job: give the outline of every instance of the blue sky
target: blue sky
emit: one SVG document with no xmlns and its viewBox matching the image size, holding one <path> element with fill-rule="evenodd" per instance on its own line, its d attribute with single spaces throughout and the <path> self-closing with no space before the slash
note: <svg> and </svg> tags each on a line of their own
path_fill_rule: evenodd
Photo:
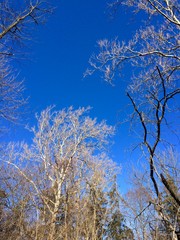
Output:
<svg viewBox="0 0 180 240">
<path fill-rule="evenodd" d="M 108 124 L 117 125 L 117 133 L 114 139 L 115 144 L 112 149 L 112 158 L 123 166 L 122 179 L 123 179 L 125 169 L 127 168 L 130 155 L 126 152 L 134 140 L 129 134 L 129 124 L 118 125 L 122 121 L 126 118 L 128 111 L 127 106 L 129 102 L 125 94 L 126 83 L 129 79 L 131 74 L 131 69 L 126 68 L 125 78 L 116 82 L 115 88 L 103 81 L 99 74 L 83 79 L 83 74 L 88 66 L 88 60 L 92 53 L 97 51 L 97 40 L 106 38 L 111 39 L 118 36 L 119 40 L 129 40 L 135 32 L 137 26 L 136 17 L 122 10 L 113 19 L 107 8 L 106 1 L 100 0 L 82 1 L 84 0 L 72 1 L 62 0 L 52 3 L 56 8 L 54 12 L 43 26 L 39 26 L 34 31 L 31 42 L 26 43 L 27 57 L 25 61 L 18 61 L 18 67 L 20 74 L 20 78 L 25 78 L 26 96 L 30 96 L 29 101 L 27 118 L 26 122 L 30 125 L 35 124 L 34 115 L 50 105 L 56 105 L 56 109 L 60 109 L 73 105 L 74 108 L 91 106 L 92 110 L 90 113 L 91 117 L 97 117 L 99 120 L 106 119 Z M 23 140 L 27 141 L 30 136 L 28 132 L 22 129 L 22 127 L 16 127 L 12 134 L 13 140 Z"/>
<path fill-rule="evenodd" d="M 105 38 L 113 38 L 120 34 L 124 40 L 130 35 L 131 27 L 127 22 L 128 20 L 124 15 L 123 18 L 118 17 L 114 20 L 110 19 L 107 12 L 105 1 L 80 1 L 62 1 L 55 3 L 56 9 L 54 13 L 49 19 L 47 23 L 44 27 L 38 27 L 38 31 L 35 34 L 36 42 L 35 40 L 31 47 L 33 53 L 30 61 L 25 64 L 22 69 L 22 75 L 26 80 L 27 94 L 31 96 L 30 103 L 33 109 L 40 109 L 52 104 L 56 104 L 59 109 L 65 106 L 73 105 L 76 107 L 89 105 L 93 107 L 95 115 L 101 118 L 109 119 L 115 121 L 113 111 L 119 107 L 121 101 L 125 101 L 124 97 L 119 94 L 120 89 L 111 87 L 107 84 L 97 75 L 87 79 L 83 79 L 83 74 L 88 66 L 88 59 L 93 52 L 96 51 L 96 41 Z"/>
</svg>

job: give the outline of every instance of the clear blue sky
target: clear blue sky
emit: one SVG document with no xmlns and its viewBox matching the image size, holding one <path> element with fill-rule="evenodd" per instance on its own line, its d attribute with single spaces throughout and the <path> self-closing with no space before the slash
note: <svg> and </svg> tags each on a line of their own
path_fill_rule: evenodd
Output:
<svg viewBox="0 0 180 240">
<path fill-rule="evenodd" d="M 110 39 L 118 36 L 119 40 L 129 40 L 135 32 L 137 25 L 136 18 L 123 11 L 119 12 L 114 19 L 111 18 L 105 0 L 96 0 L 86 1 L 82 0 L 72 1 L 62 0 L 52 3 L 56 8 L 53 15 L 49 17 L 47 23 L 43 26 L 38 26 L 32 37 L 33 41 L 27 43 L 28 47 L 27 61 L 19 61 L 18 69 L 20 69 L 20 77 L 25 79 L 26 95 L 30 96 L 29 103 L 29 125 L 36 123 L 33 119 L 35 112 L 39 112 L 50 105 L 56 105 L 56 109 L 61 109 L 72 105 L 76 108 L 82 106 L 90 106 L 93 108 L 90 114 L 93 117 L 97 117 L 99 120 L 106 119 L 108 124 L 117 125 L 118 122 L 122 121 L 126 118 L 128 101 L 125 95 L 126 82 L 129 78 L 131 74 L 131 69 L 126 68 L 125 78 L 116 83 L 115 88 L 104 82 L 102 78 L 97 74 L 91 77 L 83 79 L 83 74 L 88 66 L 88 60 L 91 54 L 97 50 L 97 40 L 106 38 Z M 127 158 L 131 155 L 124 152 L 131 146 L 132 140 L 129 134 L 129 125 L 125 124 L 118 127 L 117 135 L 114 139 L 115 143 L 112 149 L 112 156 L 115 161 L 122 165 L 123 169 L 126 169 Z M 29 134 L 21 128 L 16 128 L 13 134 L 14 140 L 24 140 L 28 142 Z M 122 171 L 122 178 L 125 175 Z"/>
</svg>

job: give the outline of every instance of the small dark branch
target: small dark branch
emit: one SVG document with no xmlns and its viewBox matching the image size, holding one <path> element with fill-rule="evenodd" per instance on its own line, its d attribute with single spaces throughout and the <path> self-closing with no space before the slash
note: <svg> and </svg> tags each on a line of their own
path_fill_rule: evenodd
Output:
<svg viewBox="0 0 180 240">
<path fill-rule="evenodd" d="M 156 129 L 157 127 L 156 133 L 156 137 L 155 142 L 152 149 L 153 155 L 155 151 L 158 144 L 160 140 L 161 130 L 161 123 L 164 118 L 166 109 L 166 105 L 168 100 L 167 95 L 165 83 L 165 81 L 160 70 L 158 66 L 157 67 L 156 66 L 158 73 L 161 80 L 162 87 L 163 91 L 163 98 L 161 100 L 157 99 L 156 98 L 157 103 L 156 108 Z M 162 107 L 161 109 L 161 103 L 163 100 Z"/>
<path fill-rule="evenodd" d="M 166 106 L 167 102 L 169 99 L 174 97 L 175 95 L 180 93 L 180 89 L 178 88 L 172 92 L 171 92 L 167 94 L 165 85 L 165 81 L 160 70 L 158 66 L 155 68 L 157 68 L 160 79 L 161 79 L 163 91 L 163 97 L 160 101 L 160 102 L 164 101 L 164 107 Z M 171 75 L 172 75 L 175 70 L 178 70 L 176 69 L 177 68 L 173 69 L 167 78 L 168 81 Z"/>
<path fill-rule="evenodd" d="M 155 142 L 152 149 L 152 155 L 154 155 L 154 153 L 158 144 L 160 140 L 161 130 L 161 124 L 162 116 L 164 116 L 164 113 L 162 113 L 161 118 L 159 117 L 160 107 L 160 103 L 159 100 L 156 106 L 156 126 L 157 128 L 156 133 L 156 137 Z"/>
<path fill-rule="evenodd" d="M 160 175 L 162 183 L 163 183 L 166 188 L 169 192 L 171 196 L 175 201 L 178 205 L 179 207 L 180 205 L 180 200 L 176 193 L 175 193 L 165 178 L 162 173 Z"/>
<path fill-rule="evenodd" d="M 154 164 L 153 157 L 154 156 L 150 155 L 150 177 L 153 183 L 154 187 L 157 197 L 159 197 L 159 192 L 157 183 L 154 177 Z"/>
<path fill-rule="evenodd" d="M 144 131 L 144 143 L 148 148 L 150 152 L 151 150 L 151 149 L 147 141 L 147 130 L 144 120 L 142 113 L 139 111 L 134 101 L 130 95 L 131 94 L 127 93 L 128 98 L 130 99 L 132 104 L 135 111 L 138 115 L 142 126 Z"/>
<path fill-rule="evenodd" d="M 180 66 L 177 66 L 173 67 L 173 68 L 167 77 L 167 83 L 169 81 L 171 76 L 172 76 L 175 71 L 180 70 Z M 180 46 L 177 47 L 180 48 Z"/>
<path fill-rule="evenodd" d="M 156 66 L 158 73 L 160 77 L 162 84 L 163 92 L 164 100 L 166 97 L 166 90 L 165 83 L 163 82 L 165 82 L 160 70 L 158 66 Z"/>
<path fill-rule="evenodd" d="M 13 53 L 8 52 L 10 53 L 6 52 L 0 52 L 0 55 L 9 56 L 13 56 Z"/>
<path fill-rule="evenodd" d="M 38 26 L 38 22 L 36 18 L 31 14 L 29 16 L 32 18 L 36 25 L 37 24 Z"/>
<path fill-rule="evenodd" d="M 139 217 L 140 217 L 143 212 L 148 208 L 149 208 L 152 203 L 150 201 L 149 203 L 139 214 L 135 217 L 134 221 Z"/>
<path fill-rule="evenodd" d="M 173 91 L 174 92 L 169 93 L 165 96 L 164 101 L 162 108 L 162 112 L 160 121 L 162 121 L 162 119 L 164 119 L 166 107 L 168 101 L 175 96 L 175 95 L 180 94 L 180 89 L 179 88 Z"/>
<path fill-rule="evenodd" d="M 167 100 L 168 100 L 174 97 L 175 95 L 180 94 L 180 88 L 177 89 L 172 92 L 168 94 L 167 95 Z"/>
<path fill-rule="evenodd" d="M 160 70 L 158 66 L 157 67 L 158 73 L 161 80 L 162 87 L 163 91 L 163 98 L 158 102 L 159 104 L 163 101 L 162 109 L 161 118 L 157 119 L 159 120 L 159 125 L 164 117 L 165 113 L 165 111 L 167 102 L 168 98 L 167 100 L 167 94 L 165 85 L 165 81 Z"/>
<path fill-rule="evenodd" d="M 156 96 L 155 93 L 154 93 L 151 91 L 147 90 L 148 93 L 154 101 L 158 102 L 159 101 Z"/>
</svg>

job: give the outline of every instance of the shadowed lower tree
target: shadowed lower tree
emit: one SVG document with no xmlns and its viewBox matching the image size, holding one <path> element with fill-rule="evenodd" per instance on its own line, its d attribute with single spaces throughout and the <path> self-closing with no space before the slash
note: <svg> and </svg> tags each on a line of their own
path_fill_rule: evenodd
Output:
<svg viewBox="0 0 180 240">
<path fill-rule="evenodd" d="M 111 190 L 109 193 L 110 200 L 112 205 L 111 210 L 111 214 L 110 219 L 111 219 L 108 224 L 107 231 L 108 239 L 117 240 L 134 240 L 134 236 L 133 232 L 126 224 L 125 219 L 120 209 L 120 198 L 118 192 L 116 181 L 115 181 L 114 185 L 113 185 Z"/>
<path fill-rule="evenodd" d="M 141 165 L 140 169 L 136 170 L 137 171 L 131 173 L 131 177 L 132 187 L 124 197 L 120 196 L 122 203 L 122 212 L 129 225 L 133 231 L 135 239 L 142 240 L 140 239 L 146 240 L 179 239 L 179 207 L 163 185 L 164 184 L 159 185 L 159 190 L 161 194 L 161 204 L 157 204 L 157 199 L 152 186 L 151 181 L 147 176 L 147 172 L 146 165 Z M 176 194 L 179 195 L 177 187 L 179 180 L 179 164 L 175 154 L 170 150 L 165 154 L 161 153 L 161 163 L 163 166 L 161 170 L 168 180 L 168 183 Z"/>
<path fill-rule="evenodd" d="M 163 235 L 164 231 L 166 234 L 162 238 L 166 236 L 166 238 L 170 240 L 171 239 L 175 238 L 175 235 L 177 235 L 177 239 L 179 240 L 180 238 L 180 209 L 177 203 L 168 192 L 166 188 L 164 188 L 164 193 L 162 205 L 163 205 L 162 210 L 163 211 L 165 216 L 166 216 L 160 224 L 159 229 L 162 234 Z M 169 174 L 166 178 L 167 183 L 173 191 L 177 196 L 179 195 L 178 191 L 177 184 L 174 183 L 174 180 Z M 172 230 L 172 225 L 175 228 L 173 229 Z"/>
</svg>

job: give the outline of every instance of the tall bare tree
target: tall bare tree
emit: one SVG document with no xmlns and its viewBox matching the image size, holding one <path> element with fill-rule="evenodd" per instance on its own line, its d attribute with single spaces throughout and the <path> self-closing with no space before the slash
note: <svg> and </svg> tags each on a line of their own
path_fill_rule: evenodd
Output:
<svg viewBox="0 0 180 240">
<path fill-rule="evenodd" d="M 116 212 L 121 213 L 118 204 L 114 205 L 117 200 L 112 193 L 112 189 L 116 182 L 116 177 L 119 172 L 119 167 L 108 157 L 107 150 L 110 138 L 114 131 L 113 127 L 107 125 L 104 121 L 99 123 L 95 120 L 87 116 L 88 109 L 82 108 L 75 110 L 71 108 L 60 111 L 53 111 L 51 107 L 43 111 L 37 118 L 38 122 L 36 127 L 32 128 L 34 136 L 33 143 L 29 146 L 25 144 L 18 145 L 10 144 L 3 161 L 7 166 L 3 169 L 11 169 L 18 177 L 14 179 L 24 181 L 18 183 L 18 188 L 27 189 L 24 193 L 21 190 L 20 204 L 23 215 L 21 220 L 22 226 L 18 220 L 23 240 L 30 236 L 33 239 L 47 239 L 51 240 L 58 239 L 73 239 L 71 240 L 88 239 L 97 240 L 110 236 L 112 233 L 112 229 L 123 236 L 126 234 L 121 232 L 128 231 L 130 235 L 130 229 L 121 226 L 123 223 L 123 219 L 115 224 Z M 11 196 L 16 202 L 18 198 L 17 199 L 16 192 Z M 7 182 L 11 185 L 11 177 Z M 23 224 L 27 223 L 25 229 Z M 126 239 L 125 237 L 119 239 Z"/>
<path fill-rule="evenodd" d="M 172 127 L 173 131 L 178 132 L 176 121 L 179 113 L 178 111 L 179 107 L 177 102 L 173 99 L 180 93 L 179 84 L 180 56 L 180 6 L 178 1 L 160 0 L 156 1 L 152 0 L 140 0 L 136 1 L 130 0 L 112 2 L 110 5 L 114 7 L 120 7 L 124 6 L 131 7 L 134 12 L 144 12 L 144 17 L 149 19 L 136 32 L 135 36 L 128 42 L 121 42 L 117 39 L 112 41 L 106 40 L 102 40 L 98 41 L 100 52 L 90 58 L 91 69 L 87 70 L 87 74 L 92 74 L 97 70 L 102 72 L 105 80 L 112 84 L 114 79 L 120 76 L 123 67 L 127 64 L 133 68 L 133 76 L 127 88 L 127 95 L 133 107 L 132 119 L 139 123 L 138 127 L 143 130 L 141 137 L 142 141 L 139 145 L 149 167 L 149 176 L 151 180 L 155 195 L 155 199 L 154 206 L 160 216 L 164 218 L 162 210 L 162 200 L 161 185 L 163 184 L 168 193 L 176 203 L 179 210 L 180 204 L 179 193 L 168 183 L 168 178 L 164 173 L 165 166 L 160 163 L 162 151 L 166 151 L 170 144 L 166 144 L 171 140 L 167 139 L 165 143 L 165 134 L 169 129 L 170 122 L 172 117 L 171 113 L 173 112 L 174 123 Z M 179 232 L 175 232 L 172 227 L 172 239 L 179 239 Z M 175 182 L 176 187 L 179 187 L 179 182 Z M 176 141 L 175 149 L 178 145 L 178 141 Z"/>
</svg>

